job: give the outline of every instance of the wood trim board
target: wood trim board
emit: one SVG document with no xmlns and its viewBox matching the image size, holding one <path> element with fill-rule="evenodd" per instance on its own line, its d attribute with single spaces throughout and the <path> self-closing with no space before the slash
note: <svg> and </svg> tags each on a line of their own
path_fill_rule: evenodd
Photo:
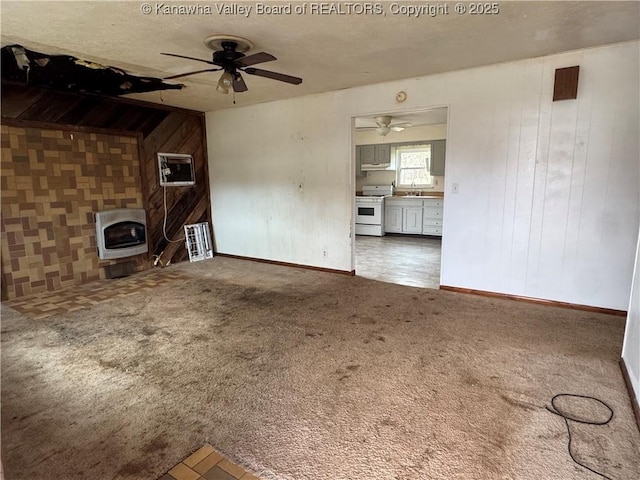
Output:
<svg viewBox="0 0 640 480">
<path fill-rule="evenodd" d="M 632 384 L 626 364 L 624 358 L 620 358 L 619 363 L 623 378 L 628 391 L 631 404 L 634 414 L 637 426 L 640 431 L 640 406 L 639 399 L 637 398 L 632 386 Z"/>
<path fill-rule="evenodd" d="M 142 133 L 135 131 L 131 131 L 110 129 L 88 126 L 81 126 L 65 124 L 61 124 L 53 122 L 47 122 L 28 120 L 16 119 L 8 117 L 1 117 L 0 122 L 1 124 L 10 126 L 26 128 L 35 128 L 51 130 L 56 130 L 76 132 L 110 135 L 119 136 L 126 136 L 137 137 L 139 144 L 143 141 L 143 137 Z"/>
<path fill-rule="evenodd" d="M 320 267 L 294 263 L 271 260 L 230 254 L 216 252 L 215 255 L 222 257 L 238 259 L 283 266 L 326 272 L 352 276 L 355 276 L 355 270 L 350 271 Z"/>
<path fill-rule="evenodd" d="M 477 295 L 496 298 L 500 298 L 521 301 L 525 302 L 572 309 L 626 317 L 627 311 L 592 306 L 576 304 L 551 300 L 492 292 L 444 285 L 441 285 L 439 289 L 453 292 Z"/>
</svg>

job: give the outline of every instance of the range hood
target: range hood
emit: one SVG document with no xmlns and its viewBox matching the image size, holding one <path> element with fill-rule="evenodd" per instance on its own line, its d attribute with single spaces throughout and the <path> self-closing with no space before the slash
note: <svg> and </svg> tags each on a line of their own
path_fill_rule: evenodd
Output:
<svg viewBox="0 0 640 480">
<path fill-rule="evenodd" d="M 385 170 L 389 168 L 391 164 L 390 165 L 390 161 L 385 163 L 376 163 L 364 164 L 366 163 L 361 164 L 361 170 L 364 171 L 376 171 Z"/>
</svg>

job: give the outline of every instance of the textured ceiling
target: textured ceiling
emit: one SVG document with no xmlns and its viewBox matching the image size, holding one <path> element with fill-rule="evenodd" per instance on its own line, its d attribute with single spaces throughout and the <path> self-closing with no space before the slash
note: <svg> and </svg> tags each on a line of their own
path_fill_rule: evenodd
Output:
<svg viewBox="0 0 640 480">
<path fill-rule="evenodd" d="M 481 15 L 455 14 L 453 2 L 430 3 L 449 7 L 448 14 L 410 16 L 393 12 L 392 5 L 403 7 L 429 5 L 425 2 L 380 2 L 381 13 L 370 15 L 348 14 L 346 4 L 332 3 L 336 8 L 333 12 L 296 14 L 295 9 L 304 3 L 309 8 L 314 2 L 263 2 L 270 5 L 292 5 L 292 14 L 267 15 L 256 12 L 257 2 L 149 2 L 151 14 L 141 13 L 143 2 L 101 1 L 82 2 L 56 1 L 1 1 L 2 46 L 15 43 L 46 53 L 64 53 L 102 64 L 121 68 L 132 74 L 160 77 L 206 68 L 207 64 L 159 55 L 165 51 L 209 60 L 212 52 L 202 43 L 205 37 L 215 34 L 229 34 L 249 38 L 256 47 L 250 52 L 267 51 L 279 59 L 258 67 L 302 77 L 305 81 L 297 86 L 244 74 L 249 91 L 235 96 L 239 106 L 344 88 L 544 55 L 640 38 L 640 3 L 636 1 L 614 1 L 498 2 L 499 13 Z M 203 111 L 232 107 L 233 96 L 215 92 L 219 72 L 201 74 L 177 80 L 187 89 L 129 95 L 133 98 Z M 195 14 L 166 13 L 167 5 L 195 8 Z M 232 14 L 217 13 L 220 7 L 237 8 Z M 249 16 L 242 15 L 238 7 L 252 7 Z"/>
</svg>

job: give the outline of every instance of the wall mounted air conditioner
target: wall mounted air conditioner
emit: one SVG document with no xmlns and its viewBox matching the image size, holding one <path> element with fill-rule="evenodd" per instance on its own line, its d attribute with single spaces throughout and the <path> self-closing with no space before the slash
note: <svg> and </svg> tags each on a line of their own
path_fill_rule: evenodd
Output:
<svg viewBox="0 0 640 480">
<path fill-rule="evenodd" d="M 195 184 L 195 172 L 193 156 L 186 154 L 158 153 L 158 161 L 160 184 L 162 186 L 191 186 Z"/>
</svg>

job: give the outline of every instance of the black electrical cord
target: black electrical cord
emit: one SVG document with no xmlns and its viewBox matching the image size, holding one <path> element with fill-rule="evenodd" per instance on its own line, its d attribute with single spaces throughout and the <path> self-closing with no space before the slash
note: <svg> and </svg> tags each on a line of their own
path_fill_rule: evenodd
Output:
<svg viewBox="0 0 640 480">
<path fill-rule="evenodd" d="M 571 421 L 588 425 L 606 425 L 612 420 L 614 413 L 612 408 L 605 402 L 595 397 L 576 394 L 561 393 L 552 397 L 551 402 L 551 407 L 545 406 L 548 411 L 563 418 L 567 428 L 568 436 L 568 451 L 571 458 L 578 465 L 608 480 L 613 480 L 612 478 L 593 469 L 577 460 L 574 455 L 571 448 L 572 442 L 572 436 L 569 421 Z M 581 398 L 595 401 L 601 404 L 609 411 L 609 415 L 606 420 L 600 421 L 587 420 L 574 417 L 560 410 L 555 403 L 556 399 L 562 397 Z"/>
</svg>

